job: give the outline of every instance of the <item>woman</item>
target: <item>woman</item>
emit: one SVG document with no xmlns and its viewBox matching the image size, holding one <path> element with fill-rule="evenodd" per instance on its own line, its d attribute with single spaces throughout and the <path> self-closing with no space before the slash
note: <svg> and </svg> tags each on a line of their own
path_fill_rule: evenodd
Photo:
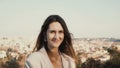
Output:
<svg viewBox="0 0 120 68">
<path fill-rule="evenodd" d="M 38 37 L 35 48 L 34 49 L 35 53 L 34 51 L 31 55 L 29 55 L 26 61 L 26 65 L 25 63 L 26 68 L 75 68 L 75 52 L 74 52 L 71 40 L 71 37 L 68 29 L 64 20 L 58 15 L 50 15 L 45 21 L 43 25 L 42 26 L 41 31 Z"/>
</svg>

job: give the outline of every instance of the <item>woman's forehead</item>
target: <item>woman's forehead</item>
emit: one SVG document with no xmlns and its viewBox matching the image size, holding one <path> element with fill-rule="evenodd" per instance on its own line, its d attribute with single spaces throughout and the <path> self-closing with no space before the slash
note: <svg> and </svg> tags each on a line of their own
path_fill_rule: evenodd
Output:
<svg viewBox="0 0 120 68">
<path fill-rule="evenodd" d="M 47 29 L 54 30 L 63 30 L 63 29 L 62 25 L 58 22 L 52 22 L 49 26 L 49 28 Z"/>
</svg>

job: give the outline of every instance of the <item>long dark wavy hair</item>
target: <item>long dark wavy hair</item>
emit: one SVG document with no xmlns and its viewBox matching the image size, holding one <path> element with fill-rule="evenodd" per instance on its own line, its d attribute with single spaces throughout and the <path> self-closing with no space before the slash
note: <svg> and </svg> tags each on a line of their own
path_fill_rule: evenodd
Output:
<svg viewBox="0 0 120 68">
<path fill-rule="evenodd" d="M 49 15 L 43 24 L 41 28 L 40 35 L 39 33 L 36 43 L 36 47 L 35 45 L 34 51 L 36 51 L 40 50 L 43 46 L 47 49 L 47 41 L 45 41 L 46 37 L 46 33 L 49 27 L 49 26 L 52 22 L 56 22 L 60 23 L 64 31 L 64 39 L 62 43 L 61 43 L 59 47 L 59 51 L 68 55 L 74 59 L 75 59 L 76 55 L 75 57 L 75 52 L 73 48 L 72 43 L 71 36 L 66 24 L 63 18 L 62 18 L 58 15 L 50 15 L 50 17 Z"/>
</svg>

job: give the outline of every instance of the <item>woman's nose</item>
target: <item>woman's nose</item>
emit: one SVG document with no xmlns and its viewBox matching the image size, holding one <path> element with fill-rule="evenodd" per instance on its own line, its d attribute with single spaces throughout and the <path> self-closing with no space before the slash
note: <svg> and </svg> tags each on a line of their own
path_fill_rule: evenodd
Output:
<svg viewBox="0 0 120 68">
<path fill-rule="evenodd" d="M 57 32 L 54 37 L 57 41 L 59 38 L 59 34 Z"/>
</svg>

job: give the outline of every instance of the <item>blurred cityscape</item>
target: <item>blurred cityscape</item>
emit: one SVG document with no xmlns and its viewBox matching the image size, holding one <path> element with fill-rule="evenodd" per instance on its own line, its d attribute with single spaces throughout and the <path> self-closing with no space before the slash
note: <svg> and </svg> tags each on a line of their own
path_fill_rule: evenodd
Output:
<svg viewBox="0 0 120 68">
<path fill-rule="evenodd" d="M 25 58 L 26 60 L 27 55 L 31 53 L 35 45 L 36 40 L 24 39 L 26 38 L 20 37 L 13 37 L 15 38 L 11 37 L 13 38 L 7 37 L 0 37 L 0 68 L 11 68 L 9 67 L 13 68 L 18 68 L 16 67 L 23 68 L 24 68 Z M 118 51 L 120 52 L 120 39 L 110 38 L 74 38 L 72 39 L 73 41 L 73 46 L 80 62 L 82 63 L 86 62 L 86 60 L 90 58 L 94 58 L 95 60 L 99 60 L 103 62 L 104 62 L 110 59 L 110 55 L 108 51 L 106 50 L 109 48 L 114 48 Z M 12 65 L 11 64 L 15 65 L 12 67 Z M 14 61 L 16 62 L 11 62 Z"/>
</svg>

